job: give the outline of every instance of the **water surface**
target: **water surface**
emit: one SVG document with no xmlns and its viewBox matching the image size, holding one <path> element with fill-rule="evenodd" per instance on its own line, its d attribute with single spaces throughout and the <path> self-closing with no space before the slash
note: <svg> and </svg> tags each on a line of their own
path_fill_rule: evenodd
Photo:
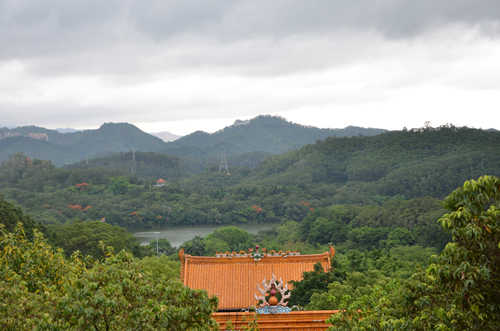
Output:
<svg viewBox="0 0 500 331">
<path fill-rule="evenodd" d="M 152 241 L 156 240 L 156 238 L 160 239 L 165 238 L 175 247 L 179 247 L 183 243 L 194 238 L 196 236 L 200 236 L 204 237 L 212 232 L 216 229 L 228 225 L 195 225 L 193 226 L 174 226 L 168 227 L 145 231 L 141 231 L 133 232 L 133 235 L 141 240 L 141 244 L 145 245 Z M 253 234 L 263 230 L 268 230 L 278 224 L 274 224 L 239 224 L 235 226 Z"/>
</svg>

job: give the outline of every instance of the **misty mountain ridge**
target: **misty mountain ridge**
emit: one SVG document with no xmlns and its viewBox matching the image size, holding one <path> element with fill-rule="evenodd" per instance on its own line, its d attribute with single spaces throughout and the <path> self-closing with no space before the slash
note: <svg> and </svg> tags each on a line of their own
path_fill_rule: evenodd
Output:
<svg viewBox="0 0 500 331">
<path fill-rule="evenodd" d="M 185 157 L 207 161 L 219 158 L 220 154 L 224 153 L 230 156 L 254 152 L 262 152 L 272 154 L 280 154 L 326 138 L 331 136 L 340 137 L 359 136 L 357 135 L 368 136 L 376 135 L 387 131 L 382 129 L 365 128 L 350 126 L 343 129 L 324 129 L 292 123 L 281 117 L 266 115 L 261 115 L 249 120 L 238 120 L 232 125 L 210 134 L 203 131 L 197 131 L 167 144 L 164 152 L 181 157 Z"/>
<path fill-rule="evenodd" d="M 0 130 L 0 161 L 6 160 L 11 154 L 21 152 L 31 157 L 48 160 L 57 165 L 61 165 L 76 162 L 88 158 L 106 155 L 112 153 L 136 150 L 147 152 L 153 152 L 161 150 L 164 146 L 164 142 L 160 139 L 144 132 L 133 125 L 126 123 L 104 123 L 99 129 L 86 130 L 69 133 L 61 133 L 57 131 L 34 126 L 19 127 L 11 130 L 5 128 Z"/>
<path fill-rule="evenodd" d="M 0 128 L 0 161 L 6 160 L 12 154 L 21 152 L 31 157 L 52 161 L 56 165 L 69 164 L 90 158 L 101 157 L 115 153 L 134 151 L 162 153 L 186 159 L 190 162 L 198 163 L 203 168 L 218 161 L 223 153 L 231 160 L 237 160 L 238 165 L 255 164 L 260 162 L 264 155 L 278 154 L 299 148 L 331 136 L 341 137 L 362 135 L 367 136 L 376 135 L 386 130 L 350 126 L 343 129 L 321 129 L 289 122 L 280 117 L 263 115 L 246 121 L 237 121 L 232 125 L 211 134 L 202 131 L 198 131 L 168 143 L 159 138 L 147 133 L 128 123 L 105 123 L 97 129 L 63 133 L 37 126 L 25 126 L 12 129 Z M 258 161 L 252 157 L 259 153 Z"/>
</svg>

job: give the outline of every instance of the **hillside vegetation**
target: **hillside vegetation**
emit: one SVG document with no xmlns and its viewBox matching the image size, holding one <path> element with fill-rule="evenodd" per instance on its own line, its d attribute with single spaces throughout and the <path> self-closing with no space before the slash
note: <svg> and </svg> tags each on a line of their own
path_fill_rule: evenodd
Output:
<svg viewBox="0 0 500 331">
<path fill-rule="evenodd" d="M 338 188 L 332 197 L 332 201 L 341 202 L 364 202 L 375 199 L 379 196 L 401 196 L 405 198 L 428 196 L 443 198 L 467 179 L 477 177 L 485 173 L 498 174 L 500 170 L 500 133 L 466 128 L 458 128 L 450 126 L 407 131 L 394 131 L 371 137 L 335 138 L 331 137 L 293 152 L 270 158 L 259 167 L 245 183 L 266 184 L 270 183 L 303 186 L 313 185 L 319 187 L 326 185 L 334 186 Z"/>
<path fill-rule="evenodd" d="M 152 152 L 134 152 L 131 151 L 127 152 L 115 153 L 109 156 L 96 158 L 83 161 L 65 166 L 64 168 L 69 170 L 76 169 L 83 171 L 97 168 L 115 171 L 116 176 L 120 175 L 125 176 L 136 175 L 137 177 L 155 179 L 159 178 L 172 179 L 178 179 L 193 174 L 202 170 L 197 164 L 180 159 L 178 157 Z"/>
<path fill-rule="evenodd" d="M 208 298 L 206 292 L 185 288 L 178 279 L 178 263 L 171 261 L 164 257 L 154 257 L 139 259 L 124 251 L 115 254 L 103 245 L 100 247 L 107 257 L 98 260 L 76 253 L 69 258 L 65 257 L 61 250 L 54 249 L 39 232 L 34 231 L 34 236 L 30 241 L 24 234 L 21 222 L 12 232 L 8 232 L 0 227 L 0 296 L 2 300 L 0 306 L 0 329 L 7 330 L 48 329 L 53 330 L 79 330 L 91 328 L 98 330 L 124 330 L 131 329 L 154 330 L 162 329 L 179 331 L 209 329 L 215 326 L 215 322 L 211 319 L 211 313 L 217 308 L 217 298 Z"/>
<path fill-rule="evenodd" d="M 363 128 L 350 126 L 343 129 L 322 129 L 291 123 L 280 117 L 270 116 L 260 116 L 247 121 L 237 121 L 232 125 L 212 134 L 201 131 L 195 132 L 167 144 L 163 152 L 169 154 L 191 159 L 200 160 L 204 162 L 219 161 L 221 153 L 225 153 L 229 157 L 254 152 L 261 152 L 271 154 L 280 154 L 331 136 L 341 137 L 358 136 L 370 136 L 379 134 L 385 131 L 381 129 Z"/>
<path fill-rule="evenodd" d="M 0 161 L 6 160 L 15 153 L 23 153 L 32 158 L 52 161 L 57 166 L 65 165 L 92 158 L 104 158 L 117 153 L 136 151 L 145 152 L 156 152 L 184 158 L 191 172 L 199 172 L 217 163 L 220 159 L 222 153 L 227 153 L 227 158 L 236 157 L 230 160 L 239 165 L 255 164 L 263 158 L 247 159 L 252 153 L 277 154 L 312 143 L 317 140 L 332 136 L 375 135 L 385 130 L 350 127 L 343 129 L 320 129 L 291 123 L 282 118 L 267 116 L 260 116 L 245 123 L 238 121 L 233 125 L 212 134 L 199 131 L 167 144 L 159 138 L 144 132 L 133 125 L 126 123 L 106 123 L 96 130 L 71 131 L 66 133 L 33 126 L 28 126 L 11 129 L 0 127 Z"/>
<path fill-rule="evenodd" d="M 128 162 L 129 154 L 116 155 L 114 166 L 103 168 L 89 166 L 60 169 L 45 161 L 27 159 L 22 155 L 17 155 L 0 166 L 0 191 L 6 198 L 19 204 L 44 223 L 57 224 L 75 220 L 104 220 L 108 223 L 130 227 L 159 226 L 181 224 L 229 224 L 259 222 L 303 221 L 305 217 L 329 206 L 343 204 L 351 211 L 347 223 L 354 228 L 369 224 L 381 227 L 401 226 L 422 233 L 426 231 L 415 229 L 432 223 L 436 214 L 442 211 L 438 201 L 469 178 L 485 174 L 500 175 L 500 133 L 464 128 L 444 127 L 417 131 L 391 132 L 372 137 L 330 138 L 288 153 L 270 158 L 254 169 L 233 168 L 230 176 L 215 169 L 188 178 L 177 177 L 182 168 L 175 158 L 137 153 L 137 162 L 146 164 L 134 177 L 126 173 Z M 156 185 L 156 177 L 141 177 L 155 173 L 160 167 L 166 176 L 166 184 Z M 99 165 L 100 159 L 88 163 Z M 382 238 L 390 233 L 384 230 Z"/>
<path fill-rule="evenodd" d="M 305 273 L 303 281 L 295 282 L 288 305 L 298 305 L 306 309 L 341 309 L 338 313 L 331 316 L 332 330 L 429 330 L 438 326 L 443 330 L 496 330 L 499 322 L 499 307 L 500 205 L 500 178 L 482 175 L 478 180 L 468 181 L 443 200 L 447 212 L 439 218 L 440 225 L 451 234 L 451 241 L 436 257 L 436 249 L 417 246 L 410 232 L 395 227 L 386 240 L 377 242 L 379 246 L 363 247 L 367 241 L 356 242 L 357 247 L 341 248 L 332 261 L 332 269 L 326 273 L 318 264 L 314 271 Z M 192 290 L 182 286 L 178 279 L 178 262 L 173 262 L 167 256 L 136 258 L 124 251 L 115 254 L 102 244 L 98 245 L 103 253 L 97 258 L 74 252 L 69 259 L 51 246 L 35 228 L 31 240 L 25 236 L 21 222 L 8 232 L 0 226 L 0 293 L 4 303 L 0 307 L 0 326 L 4 329 L 82 329 L 90 325 L 97 330 L 115 330 L 129 328 L 183 330 L 211 329 L 216 326 L 209 316 L 216 308 L 216 299 L 207 297 L 205 292 Z M 257 243 L 263 247 L 271 247 L 277 242 L 282 249 L 299 249 L 304 252 L 327 249 L 302 242 L 302 224 L 289 221 L 283 223 L 273 231 L 254 236 L 234 227 L 220 228 L 205 238 L 196 238 L 184 245 L 190 254 L 243 249 Z M 324 211 L 316 220 L 326 219 L 317 234 L 342 235 L 327 226 L 330 221 L 337 224 L 349 219 L 352 215 L 349 208 L 336 206 Z M 0 205 L 0 214 L 24 220 L 22 212 L 5 202 Z M 376 243 L 374 234 L 364 237 Z M 68 234 L 67 239 L 75 238 L 75 234 Z M 93 228 L 92 222 L 84 222 Z M 365 225 L 363 232 L 371 228 Z"/>
</svg>

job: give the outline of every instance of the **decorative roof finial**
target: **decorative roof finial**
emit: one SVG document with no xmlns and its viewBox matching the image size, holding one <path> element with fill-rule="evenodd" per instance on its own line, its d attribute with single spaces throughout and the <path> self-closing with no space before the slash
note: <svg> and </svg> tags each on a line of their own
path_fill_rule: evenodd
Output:
<svg viewBox="0 0 500 331">
<path fill-rule="evenodd" d="M 334 245 L 330 245 L 329 248 L 329 253 L 331 260 L 335 255 L 336 251 L 334 247 L 332 246 Z"/>
<path fill-rule="evenodd" d="M 178 253 L 180 261 L 183 262 L 184 262 L 185 257 L 184 248 L 181 248 Z"/>
</svg>

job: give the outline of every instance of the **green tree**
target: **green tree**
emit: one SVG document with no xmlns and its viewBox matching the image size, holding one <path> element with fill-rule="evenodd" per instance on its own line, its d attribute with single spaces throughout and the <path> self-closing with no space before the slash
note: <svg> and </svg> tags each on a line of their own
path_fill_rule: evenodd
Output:
<svg viewBox="0 0 500 331">
<path fill-rule="evenodd" d="M 391 330 L 400 329 L 423 330 L 498 330 L 500 320 L 500 177 L 484 176 L 476 180 L 466 181 L 463 186 L 450 194 L 445 200 L 445 205 L 449 212 L 442 216 L 439 221 L 444 228 L 452 233 L 452 242 L 448 243 L 441 253 L 425 271 L 415 273 L 408 281 L 392 283 L 392 290 L 385 287 L 373 288 L 373 292 L 365 300 L 361 298 L 348 306 L 344 312 L 332 316 L 331 321 L 335 330 Z"/>
<path fill-rule="evenodd" d="M 174 275 L 178 270 L 178 263 L 160 263 L 157 257 L 142 261 L 123 251 L 115 255 L 108 248 L 106 259 L 90 264 L 75 253 L 69 261 L 60 249 L 56 251 L 47 243 L 42 234 L 35 230 L 33 240 L 27 240 L 21 224 L 13 232 L 7 232 L 2 229 L 0 235 L 0 327 L 4 330 L 25 330 L 29 329 L 58 330 L 79 330 L 91 328 L 101 330 L 215 330 L 217 325 L 211 318 L 211 313 L 217 308 L 217 298 L 208 298 L 206 292 L 194 290 L 184 287 Z M 170 266 L 173 270 L 165 272 Z"/>
<path fill-rule="evenodd" d="M 185 242 L 181 247 L 185 249 L 185 253 L 188 254 L 198 256 L 202 256 L 207 255 L 207 252 L 204 239 L 203 238 L 199 236 L 195 236 L 192 240 Z"/>
<path fill-rule="evenodd" d="M 77 221 L 68 224 L 52 226 L 51 228 L 55 235 L 54 244 L 58 247 L 63 248 L 67 255 L 69 256 L 74 252 L 78 250 L 84 255 L 90 255 L 96 258 L 100 258 L 104 257 L 104 253 L 101 248 L 99 243 L 102 242 L 107 246 L 113 247 L 116 253 L 123 249 L 127 250 L 139 256 L 145 252 L 142 251 L 136 238 L 123 228 L 98 221 Z"/>
<path fill-rule="evenodd" d="M 318 217 L 312 224 L 308 238 L 308 241 L 312 243 L 318 243 L 322 244 L 333 243 L 337 243 L 344 242 L 347 238 L 347 234 L 349 229 L 341 220 L 335 219 L 328 219 L 324 217 Z"/>
<path fill-rule="evenodd" d="M 41 224 L 37 222 L 27 215 L 25 215 L 21 209 L 4 200 L 0 194 L 0 224 L 3 224 L 6 231 L 14 231 L 16 226 L 20 221 L 23 225 L 24 231 L 29 238 L 33 238 L 33 230 L 36 229 L 43 232 L 47 235 L 49 232 L 46 227 Z"/>
<path fill-rule="evenodd" d="M 127 329 L 156 330 L 161 329 L 178 331 L 189 330 L 200 330 L 215 328 L 215 323 L 211 318 L 211 314 L 217 307 L 217 298 L 208 299 L 205 292 L 184 287 L 179 280 L 166 280 L 162 277 L 149 272 L 143 268 L 142 264 L 126 252 L 122 251 L 118 254 L 107 258 L 104 262 L 93 267 L 72 282 L 67 288 L 67 294 L 63 297 L 58 306 L 59 311 L 63 318 L 79 329 L 91 326 L 97 330 L 122 330 Z"/>
<path fill-rule="evenodd" d="M 327 292 L 328 286 L 331 282 L 344 280 L 346 276 L 345 271 L 340 266 L 338 262 L 335 259 L 332 263 L 332 270 L 328 272 L 324 272 L 322 265 L 318 263 L 314 265 L 314 270 L 309 272 L 304 272 L 302 281 L 292 281 L 293 287 L 290 298 L 288 302 L 289 306 L 297 305 L 304 307 L 310 303 L 311 297 L 316 293 Z"/>
<path fill-rule="evenodd" d="M 247 250 L 252 247 L 253 247 L 254 243 L 253 236 L 244 230 L 234 226 L 228 226 L 226 227 L 222 227 L 217 229 L 206 237 L 205 242 L 207 254 L 212 255 L 216 253 L 216 251 L 234 251 Z"/>
<path fill-rule="evenodd" d="M 497 328 L 500 323 L 500 178 L 491 176 L 483 176 L 478 179 L 465 182 L 462 188 L 457 189 L 445 199 L 445 206 L 449 211 L 439 221 L 444 228 L 451 232 L 453 241 L 446 246 L 437 263 L 430 266 L 429 274 L 436 277 L 436 285 L 443 295 L 444 302 L 454 314 L 441 322 L 451 329 L 455 328 L 492 330 Z"/>
<path fill-rule="evenodd" d="M 409 230 L 405 228 L 398 227 L 389 232 L 389 233 L 387 237 L 386 244 L 390 247 L 404 245 L 410 245 L 415 244 L 416 241 L 414 236 Z"/>
<path fill-rule="evenodd" d="M 118 195 L 119 194 L 126 194 L 130 186 L 129 182 L 127 178 L 128 177 L 120 176 L 118 177 L 113 177 L 111 180 L 110 189 L 113 193 L 114 194 Z"/>
<path fill-rule="evenodd" d="M 149 243 L 146 247 L 152 252 L 155 254 L 158 247 L 158 253 L 160 254 L 171 255 L 175 253 L 176 252 L 176 248 L 172 246 L 169 240 L 165 238 L 161 238 L 163 239 L 158 239 L 158 241 L 154 240 Z"/>
</svg>

